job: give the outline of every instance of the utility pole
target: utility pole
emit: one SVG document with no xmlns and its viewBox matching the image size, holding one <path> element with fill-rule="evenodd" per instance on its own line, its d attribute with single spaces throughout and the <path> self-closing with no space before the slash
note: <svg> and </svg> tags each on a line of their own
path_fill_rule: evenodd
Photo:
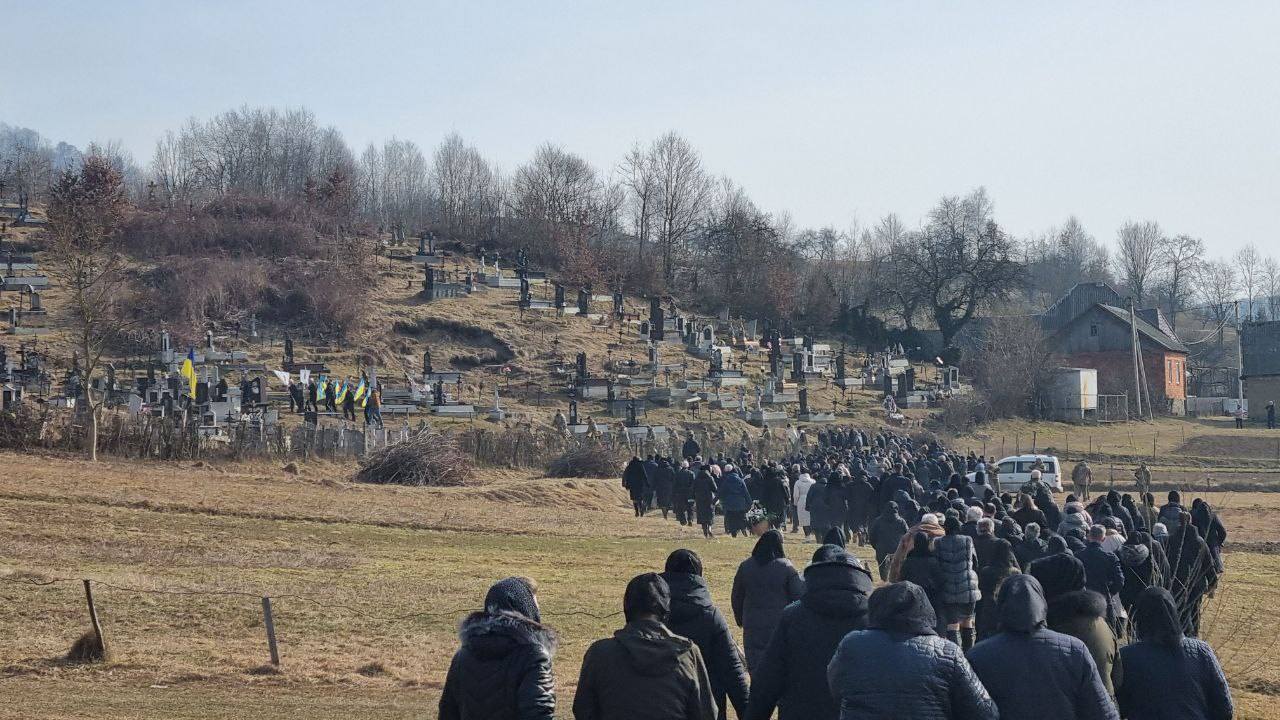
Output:
<svg viewBox="0 0 1280 720">
<path fill-rule="evenodd" d="M 1238 394 L 1238 404 L 1237 411 L 1242 418 L 1244 413 L 1243 374 L 1242 327 L 1240 317 L 1240 304 L 1238 300 L 1234 302 L 1235 319 L 1235 323 L 1237 334 L 1237 350 L 1238 370 L 1237 374 Z"/>
<path fill-rule="evenodd" d="M 1142 408 L 1142 392 L 1140 366 L 1141 360 L 1141 353 L 1136 326 L 1136 315 L 1133 298 L 1129 297 L 1128 301 L 1131 329 L 1131 342 L 1135 387 L 1136 416 L 1140 419 L 1143 415 Z"/>
</svg>

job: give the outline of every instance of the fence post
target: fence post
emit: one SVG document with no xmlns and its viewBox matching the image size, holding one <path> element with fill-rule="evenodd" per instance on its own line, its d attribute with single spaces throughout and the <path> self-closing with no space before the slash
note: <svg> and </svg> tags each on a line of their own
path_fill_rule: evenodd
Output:
<svg viewBox="0 0 1280 720">
<path fill-rule="evenodd" d="M 265 596 L 262 599 L 262 605 L 264 617 L 264 623 L 268 641 L 271 664 L 276 667 L 280 667 L 280 661 L 273 617 L 271 601 L 269 597 Z"/>
<path fill-rule="evenodd" d="M 84 579 L 83 584 L 92 628 L 99 647 L 104 657 L 107 655 L 107 646 L 93 596 L 90 580 Z"/>
</svg>

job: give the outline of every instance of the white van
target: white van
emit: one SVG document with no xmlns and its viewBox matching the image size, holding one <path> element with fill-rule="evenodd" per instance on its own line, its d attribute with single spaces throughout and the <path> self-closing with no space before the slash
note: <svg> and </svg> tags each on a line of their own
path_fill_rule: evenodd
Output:
<svg viewBox="0 0 1280 720">
<path fill-rule="evenodd" d="M 997 464 L 995 478 L 991 478 L 991 469 L 988 468 L 988 481 L 997 492 L 1006 492 L 1017 493 L 1024 484 L 1030 482 L 1032 470 L 1038 459 L 1043 467 L 1040 480 L 1056 492 L 1063 492 L 1059 459 L 1055 456 L 1031 454 L 1002 458 Z M 967 473 L 967 478 L 972 483 L 975 473 Z"/>
</svg>

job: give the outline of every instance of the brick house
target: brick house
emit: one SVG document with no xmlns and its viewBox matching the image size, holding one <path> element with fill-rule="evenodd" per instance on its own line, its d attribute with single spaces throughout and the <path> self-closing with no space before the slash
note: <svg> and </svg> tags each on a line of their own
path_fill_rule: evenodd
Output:
<svg viewBox="0 0 1280 720">
<path fill-rule="evenodd" d="M 1049 340 L 1051 352 L 1061 357 L 1063 364 L 1071 367 L 1092 368 L 1098 370 L 1098 393 L 1110 395 L 1128 395 L 1132 400 L 1135 390 L 1130 315 L 1120 294 L 1105 283 L 1080 283 L 1041 315 L 1040 320 Z M 1186 409 L 1187 349 L 1176 336 L 1161 312 L 1152 308 L 1137 311 L 1136 325 L 1150 398 L 1157 411 L 1183 415 Z"/>
</svg>

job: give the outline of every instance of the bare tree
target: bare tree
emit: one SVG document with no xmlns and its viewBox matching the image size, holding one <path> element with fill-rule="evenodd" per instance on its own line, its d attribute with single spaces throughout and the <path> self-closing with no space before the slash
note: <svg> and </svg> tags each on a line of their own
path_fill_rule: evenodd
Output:
<svg viewBox="0 0 1280 720">
<path fill-rule="evenodd" d="M 1197 295 L 1207 311 L 1211 320 L 1216 326 L 1220 345 L 1224 336 L 1221 331 L 1232 311 L 1232 304 L 1236 299 L 1239 287 L 1236 271 L 1232 264 L 1221 260 L 1214 260 L 1202 264 L 1198 274 Z"/>
<path fill-rule="evenodd" d="M 448 233 L 455 236 L 476 237 L 483 225 L 483 214 L 492 204 L 491 197 L 495 191 L 495 173 L 476 148 L 469 145 L 455 132 L 447 136 L 434 152 L 430 179 L 433 195 L 438 207 L 441 222 Z"/>
<path fill-rule="evenodd" d="M 92 380 L 109 345 L 129 324 L 126 261 L 116 244 L 117 231 L 126 205 L 121 175 L 105 156 L 89 154 L 79 172 L 63 171 L 51 188 L 48 209 L 51 269 L 66 296 L 66 304 L 75 349 L 83 362 L 83 390 L 88 407 L 88 453 L 91 460 L 97 459 L 97 436 L 101 411 L 107 399 L 106 392 L 93 390 Z"/>
<path fill-rule="evenodd" d="M 1255 245 L 1249 244 L 1240 249 L 1233 257 L 1233 261 L 1236 266 L 1240 290 L 1245 294 L 1247 311 L 1245 317 L 1250 320 L 1255 314 L 1255 306 L 1254 301 L 1262 281 L 1261 257 Z"/>
<path fill-rule="evenodd" d="M 1117 260 L 1121 279 L 1132 293 L 1139 304 L 1144 302 L 1156 276 L 1160 269 L 1161 257 L 1162 231 L 1155 221 L 1136 222 L 1130 221 L 1123 224 L 1118 233 L 1118 249 Z"/>
<path fill-rule="evenodd" d="M 1192 295 L 1192 283 L 1204 261 L 1205 247 L 1202 240 L 1181 234 L 1171 239 L 1162 250 L 1164 273 L 1164 285 L 1170 324 L 1176 329 L 1178 315 L 1187 305 Z"/>
<path fill-rule="evenodd" d="M 927 308 L 942 335 L 944 346 L 950 347 L 955 336 L 976 314 L 979 308 L 990 301 L 1006 298 L 1022 280 L 1021 269 L 1013 257 L 1013 242 L 993 220 L 993 207 L 982 187 L 964 198 L 944 197 L 934 209 L 926 225 L 920 232 L 910 233 L 898 247 L 895 258 L 899 274 L 897 280 L 906 295 L 914 296 L 920 307 Z"/>
<path fill-rule="evenodd" d="M 710 196 L 711 188 L 699 155 L 689 142 L 674 132 L 670 132 L 655 140 L 651 154 L 659 190 L 658 197 L 658 242 L 661 252 L 663 278 L 669 285 L 674 279 L 677 259 L 691 239 Z"/>
<path fill-rule="evenodd" d="M 651 242 L 653 218 L 655 214 L 659 189 L 656 170 L 651 153 L 647 152 L 637 143 L 627 153 L 619 165 L 622 186 L 626 189 L 632 212 L 632 226 L 637 242 L 637 260 L 643 267 L 647 245 Z"/>
<path fill-rule="evenodd" d="M 1261 271 L 1262 285 L 1266 294 L 1268 315 L 1270 320 L 1280 320 L 1280 263 L 1272 256 L 1268 256 L 1263 262 Z"/>
</svg>

